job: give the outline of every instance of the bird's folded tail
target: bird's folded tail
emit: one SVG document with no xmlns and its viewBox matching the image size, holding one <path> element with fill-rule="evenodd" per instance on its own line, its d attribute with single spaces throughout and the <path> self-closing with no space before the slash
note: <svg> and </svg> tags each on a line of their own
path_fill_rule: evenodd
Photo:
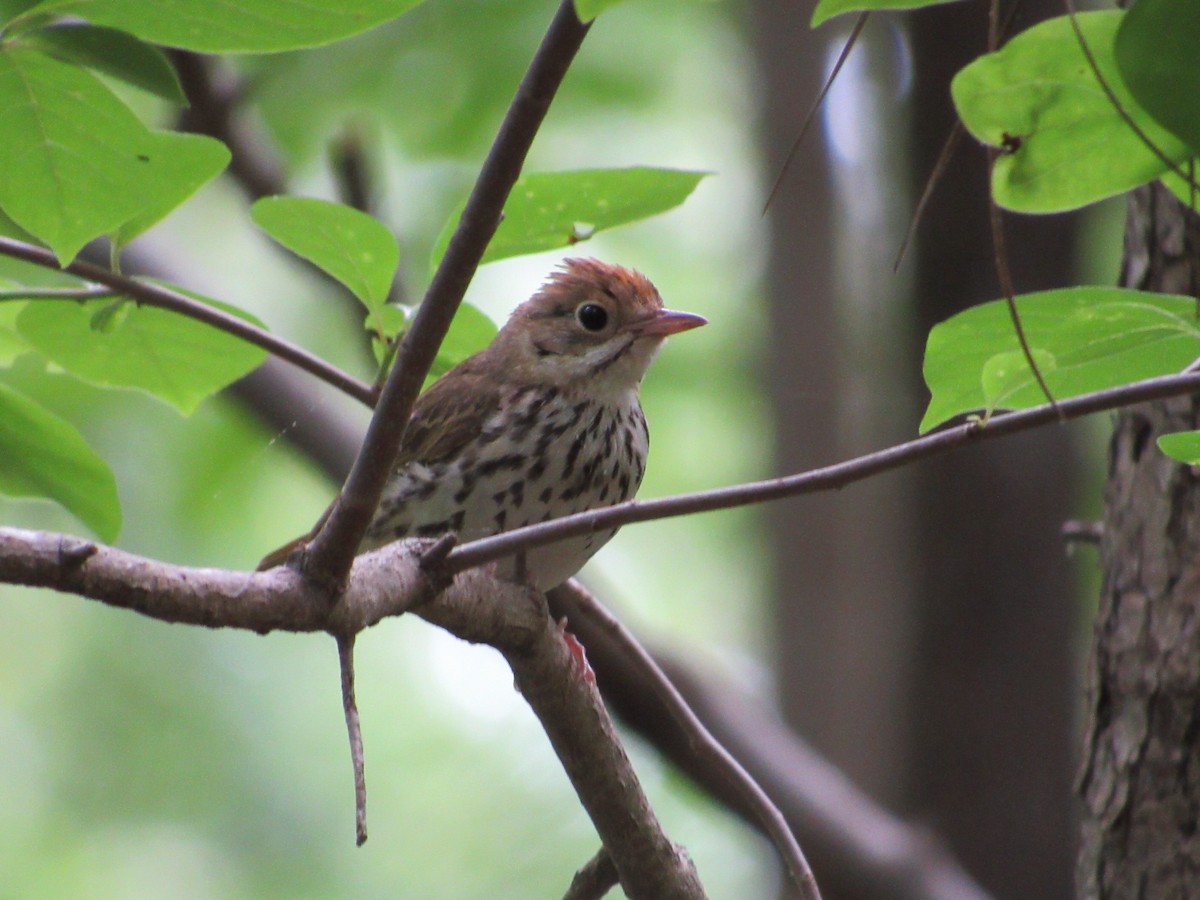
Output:
<svg viewBox="0 0 1200 900">
<path fill-rule="evenodd" d="M 264 556 L 257 566 L 255 571 L 265 571 L 285 563 L 293 553 L 311 541 L 324 526 L 332 510 L 332 505 L 323 512 L 323 513 L 309 532 L 290 541 Z"/>
</svg>

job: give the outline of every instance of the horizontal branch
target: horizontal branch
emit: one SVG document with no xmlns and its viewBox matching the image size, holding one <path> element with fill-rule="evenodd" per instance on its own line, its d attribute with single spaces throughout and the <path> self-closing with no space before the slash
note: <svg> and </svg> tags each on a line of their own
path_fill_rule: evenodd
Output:
<svg viewBox="0 0 1200 900">
<path fill-rule="evenodd" d="M 431 597 L 435 584 L 418 565 L 418 553 L 431 542 L 399 542 L 357 558 L 346 592 L 332 608 L 327 596 L 311 590 L 294 570 L 287 567 L 252 573 L 211 568 L 197 568 L 170 564 L 69 535 L 0 527 L 0 582 L 58 590 L 134 611 L 164 622 L 243 629 L 263 634 L 273 631 L 355 633 L 389 616 L 400 614 Z"/>
<path fill-rule="evenodd" d="M 1062 420 L 1068 420 L 1141 402 L 1200 392 L 1200 374 L 1191 372 L 1144 380 L 1024 410 L 995 415 L 987 420 L 974 420 L 846 461 L 788 476 L 652 500 L 636 500 L 566 516 L 466 543 L 449 552 L 442 569 L 449 574 L 564 539 L 635 523 L 732 508 L 834 489 L 980 441 L 1011 435 Z"/>
<path fill-rule="evenodd" d="M 418 552 L 430 542 L 398 542 L 357 557 L 336 603 L 309 588 L 300 574 L 287 566 L 253 573 L 172 565 L 71 536 L 0 527 L 0 581 L 69 592 L 169 622 L 259 631 L 330 632 L 343 641 L 382 619 L 411 610 L 466 641 L 493 645 L 506 657 L 520 689 L 546 731 L 617 869 L 628 896 L 704 897 L 692 861 L 663 834 L 584 663 L 549 616 L 544 595 L 498 580 L 484 570 L 464 572 L 451 581 L 438 583 L 421 569 Z"/>
<path fill-rule="evenodd" d="M 368 406 L 373 406 L 375 397 L 372 387 L 302 348 L 243 319 L 169 288 L 119 274 L 85 261 L 77 260 L 62 268 L 53 253 L 45 249 L 0 235 L 0 254 L 25 261 L 49 269 L 65 272 L 149 306 L 168 310 L 204 323 L 258 347 L 322 380 Z M 47 299 L 44 291 L 30 294 L 31 298 Z"/>
</svg>

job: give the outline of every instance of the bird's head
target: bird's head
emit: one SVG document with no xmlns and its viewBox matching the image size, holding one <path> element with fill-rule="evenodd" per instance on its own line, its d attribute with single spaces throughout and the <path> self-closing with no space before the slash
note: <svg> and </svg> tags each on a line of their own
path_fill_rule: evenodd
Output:
<svg viewBox="0 0 1200 900">
<path fill-rule="evenodd" d="M 702 316 L 665 309 L 656 287 L 645 277 L 636 271 L 590 259 L 568 259 L 528 301 L 519 306 L 501 331 L 496 343 L 506 363 L 530 378 L 547 384 L 586 386 L 590 393 L 621 393 L 636 389 L 667 336 L 707 324 Z"/>
</svg>

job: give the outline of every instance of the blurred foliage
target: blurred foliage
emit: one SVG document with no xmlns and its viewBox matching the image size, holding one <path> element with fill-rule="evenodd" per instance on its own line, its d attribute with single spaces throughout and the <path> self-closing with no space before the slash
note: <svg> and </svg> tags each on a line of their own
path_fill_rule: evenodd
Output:
<svg viewBox="0 0 1200 900">
<path fill-rule="evenodd" d="M 358 680 L 366 746 L 371 838 L 362 850 L 353 846 L 353 802 L 333 643 L 323 636 L 256 636 L 163 625 L 77 599 L 0 587 L 0 865 L 6 895 L 46 897 L 553 897 L 595 849 L 597 840 L 539 730 L 493 651 L 464 646 L 416 620 L 386 623 L 360 638 Z M 749 59 L 733 16 L 722 6 L 665 0 L 619 5 L 598 19 L 535 146 L 530 169 L 558 170 L 645 165 L 715 172 L 672 214 L 598 236 L 579 251 L 638 267 L 654 279 L 670 305 L 706 314 L 714 325 L 672 343 L 656 362 L 643 394 L 655 441 L 643 496 L 715 486 L 766 474 L 767 413 L 755 366 L 763 330 L 763 307 L 755 292 L 761 261 Z M 394 22 L 318 50 L 221 60 L 231 75 L 247 78 L 250 119 L 283 161 L 295 194 L 336 198 L 326 150 L 348 132 L 364 136 L 379 210 L 399 236 L 401 281 L 410 302 L 423 288 L 436 235 L 466 189 L 552 10 L 531 0 L 430 0 Z M 4 383 L 71 422 L 112 467 L 126 516 L 121 547 L 194 565 L 251 567 L 262 552 L 311 524 L 335 489 L 274 434 L 224 397 L 204 401 L 187 420 L 145 392 L 100 390 L 26 353 L 4 372 Z M 594 561 L 588 574 L 635 629 L 664 641 L 707 644 L 712 671 L 758 682 L 763 580 L 756 513 L 741 511 L 629 528 Z M 368 377 L 372 374 L 355 305 L 256 233 L 240 191 L 223 175 L 131 247 L 167 263 L 182 284 L 245 309 L 296 341 Z M 770 853 L 756 836 L 691 790 L 634 743 L 635 762 L 671 835 L 689 848 L 713 897 L 765 896 L 776 882 Z M 468 299 L 498 321 L 532 291 L 560 256 L 547 254 L 490 264 L 481 271 Z M 69 514 L 47 503 L 0 499 L 0 522 L 77 532 Z M 59 276 L 4 259 L 0 280 L 62 285 Z M 0 302 L 0 358 L 22 338 Z M 140 97 L 137 108 L 166 128 L 174 114 L 162 101 Z M 312 410 L 349 402 L 314 386 Z"/>
</svg>

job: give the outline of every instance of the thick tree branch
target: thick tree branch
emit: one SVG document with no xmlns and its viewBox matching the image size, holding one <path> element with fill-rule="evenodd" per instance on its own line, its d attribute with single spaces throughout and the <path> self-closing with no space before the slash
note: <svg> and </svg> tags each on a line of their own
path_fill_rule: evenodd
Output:
<svg viewBox="0 0 1200 900">
<path fill-rule="evenodd" d="M 587 665 L 548 614 L 543 594 L 510 587 L 504 603 L 490 602 L 490 609 L 502 611 L 500 619 L 465 604 L 434 603 L 417 610 L 417 614 L 464 639 L 492 645 L 501 651 L 514 673 L 516 686 L 537 715 L 619 874 L 621 885 L 630 897 L 700 898 L 705 896 L 693 864 L 683 848 L 673 845 L 662 831 L 618 738 Z"/>
<path fill-rule="evenodd" d="M 198 321 L 250 343 L 303 370 L 368 405 L 373 405 L 374 394 L 371 387 L 300 347 L 258 327 L 245 320 L 168 288 L 122 275 L 79 259 L 62 268 L 49 250 L 0 235 L 0 253 L 49 269 L 61 271 L 109 289 L 142 304 L 168 310 Z M 40 292 L 35 295 L 43 300 L 56 297 Z"/>
<path fill-rule="evenodd" d="M 330 632 L 342 640 L 389 616 L 412 610 L 462 639 L 497 647 L 512 667 L 519 688 L 542 723 L 574 787 L 615 864 L 626 893 L 632 897 L 704 897 L 703 890 L 687 854 L 668 840 L 650 807 L 591 679 L 547 611 L 543 595 L 495 579 L 482 569 L 461 574 L 450 583 L 439 583 L 421 570 L 414 543 L 397 543 L 357 558 L 337 603 L 331 609 L 325 594 L 311 590 L 298 573 L 284 566 L 258 574 L 174 566 L 70 536 L 0 527 L 0 581 L 66 591 L 165 621 L 268 632 L 274 630 Z"/>
<path fill-rule="evenodd" d="M 651 655 L 623 625 L 594 597 L 577 585 L 570 585 L 572 603 L 584 612 L 590 622 L 602 628 L 608 641 L 618 645 L 627 664 L 636 667 L 640 679 L 649 686 L 676 724 L 685 734 L 695 756 L 728 785 L 734 797 L 748 811 L 755 824 L 771 839 L 803 900 L 819 900 L 819 891 L 808 862 L 782 814 L 755 780 L 729 752 L 713 737 Z"/>
<path fill-rule="evenodd" d="M 788 476 L 646 501 L 636 500 L 566 516 L 463 544 L 448 553 L 443 568 L 449 574 L 560 540 L 635 523 L 732 508 L 834 489 L 984 440 L 1003 437 L 1046 425 L 1060 419 L 1067 420 L 1144 401 L 1200 393 L 1200 374 L 1191 372 L 1149 379 L 1090 393 L 1021 411 L 997 414 L 988 420 L 971 421 L 836 464 Z"/>
<path fill-rule="evenodd" d="M 404 435 L 411 410 L 425 378 L 490 239 L 499 225 L 504 204 L 521 170 L 524 159 L 556 93 L 589 28 L 577 19 L 572 0 L 562 0 L 505 116 L 441 262 L 400 350 L 394 367 L 385 384 L 359 456 L 328 519 L 309 547 L 302 564 L 307 577 L 327 585 L 337 584 L 350 567 L 362 537 L 375 510 Z"/>
<path fill-rule="evenodd" d="M 418 568 L 418 544 L 399 544 L 359 557 L 340 602 L 331 610 L 326 596 L 312 590 L 297 573 L 285 567 L 253 573 L 172 565 L 72 536 L 0 527 L 0 582 L 47 588 L 72 593 L 167 622 L 243 629 L 265 634 L 271 631 L 353 633 L 429 599 L 437 582 Z"/>
</svg>

